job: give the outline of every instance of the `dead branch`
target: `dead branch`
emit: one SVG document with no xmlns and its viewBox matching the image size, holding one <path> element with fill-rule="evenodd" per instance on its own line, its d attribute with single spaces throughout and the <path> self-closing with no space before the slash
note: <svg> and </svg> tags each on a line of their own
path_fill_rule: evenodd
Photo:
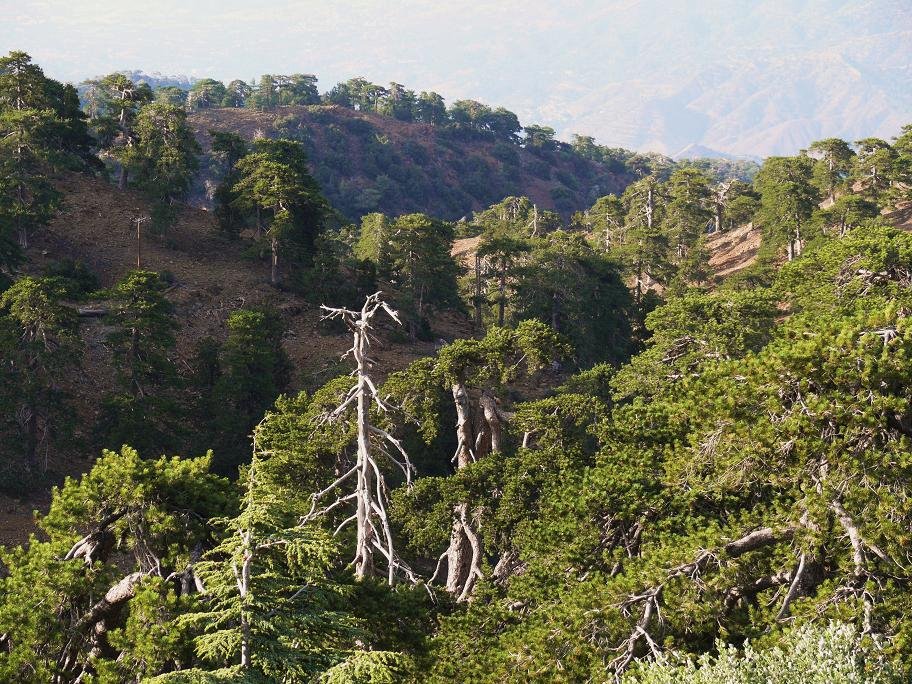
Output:
<svg viewBox="0 0 912 684">
<path fill-rule="evenodd" d="M 93 531 L 76 542 L 62 559 L 66 561 L 82 557 L 86 565 L 90 565 L 97 560 L 105 561 L 113 548 L 115 540 L 113 534 L 108 528 L 115 522 L 127 514 L 127 510 L 113 512 L 106 516 L 98 523 Z"/>
<path fill-rule="evenodd" d="M 400 325 L 399 315 L 381 299 L 381 293 L 377 292 L 366 298 L 360 311 L 322 306 L 323 319 L 341 319 L 352 333 L 353 344 L 343 357 L 351 355 L 356 363 L 356 369 L 353 373 L 356 383 L 339 405 L 324 417 L 324 421 L 336 421 L 351 408 L 356 406 L 357 442 L 357 459 L 355 465 L 326 488 L 313 494 L 311 510 L 301 521 L 301 525 L 326 515 L 331 511 L 350 502 L 354 502 L 355 512 L 336 527 L 334 534 L 338 534 L 348 524 L 354 523 L 356 528 L 356 545 L 354 557 L 355 574 L 358 579 L 374 574 L 374 550 L 378 550 L 387 562 L 387 582 L 392 585 L 399 570 L 412 581 L 417 581 L 417 577 L 399 558 L 395 551 L 393 537 L 387 514 L 388 492 L 384 476 L 374 456 L 374 451 L 378 450 L 400 468 L 410 485 L 414 468 L 400 441 L 386 431 L 370 422 L 370 408 L 375 405 L 380 411 L 388 412 L 391 408 L 380 396 L 367 372 L 373 363 L 366 353 L 372 338 L 373 318 L 382 310 Z M 355 477 L 354 491 L 339 495 L 330 503 L 319 509 L 320 501 L 349 481 Z M 385 445 L 391 446 L 401 459 L 392 455 Z"/>
<path fill-rule="evenodd" d="M 803 552 L 799 554 L 799 560 L 788 591 L 776 618 L 778 620 L 784 620 L 788 615 L 789 608 L 791 603 L 798 594 L 800 589 L 806 565 L 806 554 Z"/>
</svg>

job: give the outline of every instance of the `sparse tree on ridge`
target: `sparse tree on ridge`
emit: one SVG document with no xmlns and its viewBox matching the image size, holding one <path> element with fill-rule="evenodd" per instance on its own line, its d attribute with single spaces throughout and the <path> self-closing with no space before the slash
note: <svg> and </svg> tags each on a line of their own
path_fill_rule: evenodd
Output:
<svg viewBox="0 0 912 684">
<path fill-rule="evenodd" d="M 808 148 L 810 152 L 820 157 L 814 165 L 814 182 L 831 202 L 835 201 L 837 191 L 841 189 L 851 174 L 853 160 L 855 153 L 847 142 L 838 138 L 828 138 L 812 143 Z"/>
<path fill-rule="evenodd" d="M 145 83 L 135 84 L 123 74 L 113 73 L 101 79 L 100 84 L 104 92 L 104 115 L 98 118 L 102 120 L 109 119 L 116 124 L 119 137 L 111 142 L 111 152 L 121 163 L 119 187 L 125 189 L 128 183 L 128 164 L 135 141 L 134 124 L 140 109 L 154 98 L 151 88 Z"/>
</svg>

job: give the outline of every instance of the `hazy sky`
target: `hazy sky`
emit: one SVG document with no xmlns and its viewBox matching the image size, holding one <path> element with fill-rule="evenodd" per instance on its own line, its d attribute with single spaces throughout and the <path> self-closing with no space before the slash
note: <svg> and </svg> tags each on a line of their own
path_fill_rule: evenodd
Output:
<svg viewBox="0 0 912 684">
<path fill-rule="evenodd" d="M 380 80 L 402 78 L 402 67 L 411 72 L 425 60 L 457 70 L 465 53 L 478 50 L 497 51 L 497 45 L 472 41 L 475 27 L 502 28 L 504 33 L 524 30 L 529 24 L 552 23 L 560 13 L 546 11 L 540 20 L 525 15 L 522 8 L 536 5 L 512 1 L 489 3 L 452 2 L 445 4 L 403 0 L 365 1 L 257 0 L 121 0 L 113 3 L 94 0 L 0 0 L 0 46 L 25 48 L 52 76 L 72 80 L 117 69 L 134 68 L 171 73 L 234 79 L 267 72 L 315 71 L 327 82 L 360 74 Z"/>
<path fill-rule="evenodd" d="M 592 133 L 605 142 L 672 151 L 683 143 L 702 143 L 737 152 L 740 137 L 753 145 L 771 130 L 787 147 L 821 127 L 824 132 L 854 134 L 857 127 L 894 129 L 898 123 L 890 101 L 906 111 L 912 83 L 912 0 L 539 0 L 457 1 L 172 0 L 0 0 L 0 50 L 25 49 L 52 77 L 73 81 L 122 69 L 246 80 L 264 73 L 315 72 L 323 89 L 357 74 L 383 84 L 395 80 L 417 90 L 437 90 L 449 100 L 470 97 L 512 109 L 524 120 L 553 124 L 565 137 L 572 131 Z M 840 84 L 845 69 L 856 70 L 865 83 L 885 84 L 853 106 L 846 96 L 828 103 L 826 93 Z M 777 100 L 772 109 L 759 103 Z"/>
</svg>

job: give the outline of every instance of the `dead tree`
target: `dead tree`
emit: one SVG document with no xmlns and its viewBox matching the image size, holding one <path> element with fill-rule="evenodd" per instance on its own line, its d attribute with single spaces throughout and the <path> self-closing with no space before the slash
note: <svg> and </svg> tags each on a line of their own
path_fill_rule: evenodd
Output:
<svg viewBox="0 0 912 684">
<path fill-rule="evenodd" d="M 725 210 L 730 200 L 729 193 L 735 185 L 734 179 L 721 182 L 712 191 L 711 203 L 713 214 L 713 233 L 720 233 L 724 228 L 723 222 Z"/>
<path fill-rule="evenodd" d="M 337 421 L 352 407 L 356 407 L 357 443 L 357 456 L 355 465 L 323 490 L 313 494 L 311 510 L 301 522 L 306 523 L 346 504 L 354 505 L 355 511 L 335 529 L 336 534 L 353 522 L 356 526 L 356 547 L 353 562 L 357 579 L 375 575 L 374 553 L 378 552 L 386 560 L 388 585 L 393 585 L 398 572 L 416 582 L 416 576 L 397 556 L 387 513 L 389 501 L 388 488 L 376 454 L 380 453 L 401 470 L 410 485 L 414 468 L 399 440 L 371 422 L 370 413 L 372 405 L 386 413 L 390 408 L 378 393 L 368 373 L 374 362 L 366 355 L 371 342 L 374 317 L 384 310 L 396 323 L 401 324 L 398 313 L 381 300 L 381 292 L 367 297 L 361 311 L 320 306 L 326 312 L 323 319 L 341 319 L 353 335 L 353 345 L 343 357 L 352 356 L 357 367 L 352 374 L 356 382 L 339 406 L 324 417 L 327 422 Z M 353 491 L 344 492 L 342 486 L 354 480 Z M 321 505 L 332 492 L 337 497 L 329 504 Z"/>
</svg>

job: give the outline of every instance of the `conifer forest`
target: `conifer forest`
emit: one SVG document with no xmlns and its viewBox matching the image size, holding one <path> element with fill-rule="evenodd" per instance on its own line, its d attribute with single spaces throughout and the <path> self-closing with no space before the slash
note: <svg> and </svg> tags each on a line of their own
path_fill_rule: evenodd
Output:
<svg viewBox="0 0 912 684">
<path fill-rule="evenodd" d="M 357 77 L 324 88 L 311 73 L 178 82 L 124 70 L 67 85 L 22 50 L 0 56 L 0 682 L 83 684 L 574 682 L 641 684 L 899 684 L 912 678 L 912 122 L 887 139 L 823 137 L 784 156 L 679 158 L 606 146 L 584 134 L 569 136 L 500 107 Z"/>
</svg>

